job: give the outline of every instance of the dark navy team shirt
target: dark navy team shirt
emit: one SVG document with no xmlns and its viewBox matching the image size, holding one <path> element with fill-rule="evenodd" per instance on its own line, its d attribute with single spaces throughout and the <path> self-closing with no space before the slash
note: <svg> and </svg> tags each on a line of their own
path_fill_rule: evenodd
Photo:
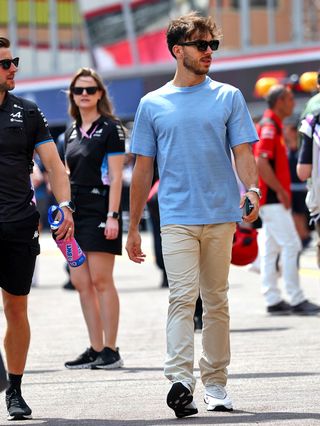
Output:
<svg viewBox="0 0 320 426">
<path fill-rule="evenodd" d="M 70 179 L 71 185 L 98 187 L 105 185 L 109 185 L 108 164 L 108 158 L 113 155 L 122 155 L 125 151 L 125 135 L 122 126 L 117 122 L 109 118 L 102 116 L 94 122 L 88 132 L 86 132 L 87 136 L 84 136 L 80 129 L 80 125 L 75 123 L 65 132 L 65 152 L 66 162 L 70 171 Z"/>
<path fill-rule="evenodd" d="M 31 184 L 29 170 L 28 143 L 26 130 L 24 120 L 31 120 L 28 116 L 28 112 L 24 110 L 21 100 L 8 92 L 2 105 L 0 105 L 0 222 L 11 222 L 20 220 L 32 215 L 36 210 L 35 204 L 32 200 L 34 193 Z M 33 148 L 45 143 L 54 142 L 49 131 L 47 120 L 37 106 L 32 102 L 28 101 L 28 105 L 33 109 L 32 126 L 34 130 L 33 138 L 31 142 Z"/>
</svg>

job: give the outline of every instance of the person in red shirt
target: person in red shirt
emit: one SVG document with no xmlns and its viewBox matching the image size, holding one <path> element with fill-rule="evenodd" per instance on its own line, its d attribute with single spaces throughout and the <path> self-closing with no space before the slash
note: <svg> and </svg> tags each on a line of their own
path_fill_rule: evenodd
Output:
<svg viewBox="0 0 320 426">
<path fill-rule="evenodd" d="M 295 227 L 291 212 L 290 169 L 283 134 L 283 119 L 291 115 L 295 105 L 294 96 L 290 88 L 283 85 L 275 85 L 270 90 L 266 98 L 269 108 L 265 111 L 261 120 L 257 125 L 260 141 L 256 144 L 255 151 L 259 175 L 259 186 L 262 191 L 262 198 L 260 202 L 260 214 L 262 221 L 262 227 L 258 238 L 261 263 L 262 292 L 265 298 L 268 314 L 291 314 L 312 315 L 320 312 L 320 307 L 310 302 L 306 299 L 300 286 L 298 268 L 298 257 L 301 250 L 301 242 Z M 282 274 L 289 304 L 283 300 L 278 284 L 277 257 L 281 254 Z"/>
</svg>

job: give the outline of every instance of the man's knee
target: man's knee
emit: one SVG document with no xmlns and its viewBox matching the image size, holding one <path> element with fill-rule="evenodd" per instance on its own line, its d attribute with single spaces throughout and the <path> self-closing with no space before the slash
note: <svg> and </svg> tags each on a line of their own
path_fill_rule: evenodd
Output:
<svg viewBox="0 0 320 426">
<path fill-rule="evenodd" d="M 10 323 L 18 323 L 27 319 L 27 296 L 18 296 L 8 295 L 3 297 L 3 305 L 5 316 L 9 324 Z"/>
</svg>

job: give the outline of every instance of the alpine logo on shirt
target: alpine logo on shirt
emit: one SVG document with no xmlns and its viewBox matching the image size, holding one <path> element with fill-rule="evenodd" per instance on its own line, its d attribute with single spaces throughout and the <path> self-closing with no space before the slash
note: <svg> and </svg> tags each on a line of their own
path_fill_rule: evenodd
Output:
<svg viewBox="0 0 320 426">
<path fill-rule="evenodd" d="M 10 121 L 13 122 L 22 123 L 23 121 L 23 114 L 21 110 L 23 110 L 23 108 L 22 107 L 17 105 L 18 104 L 14 104 L 13 107 L 14 108 L 12 113 L 10 115 Z"/>
<path fill-rule="evenodd" d="M 101 127 L 100 129 L 95 131 L 92 136 L 95 137 L 101 137 L 102 133 L 103 133 L 103 129 Z"/>
</svg>

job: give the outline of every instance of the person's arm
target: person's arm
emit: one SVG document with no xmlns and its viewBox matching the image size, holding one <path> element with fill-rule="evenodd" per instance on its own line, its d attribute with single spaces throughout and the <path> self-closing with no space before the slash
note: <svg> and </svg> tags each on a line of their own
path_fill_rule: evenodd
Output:
<svg viewBox="0 0 320 426">
<path fill-rule="evenodd" d="M 141 249 L 141 238 L 139 232 L 139 225 L 151 186 L 154 169 L 153 163 L 155 158 L 137 155 L 132 177 L 130 188 L 130 221 L 126 246 L 129 258 L 136 263 L 140 263 L 144 261 L 145 255 Z"/>
<path fill-rule="evenodd" d="M 258 177 L 257 168 L 251 145 L 249 143 L 246 143 L 235 146 L 233 149 L 236 170 L 239 178 L 246 188 L 249 189 L 254 187 L 258 187 Z M 248 216 L 244 216 L 244 220 L 247 222 L 254 222 L 258 218 L 259 212 L 259 197 L 255 192 L 247 191 L 241 198 L 240 204 L 240 208 L 243 208 L 246 196 L 251 202 L 254 207 L 250 214 Z"/>
<path fill-rule="evenodd" d="M 287 191 L 285 190 L 276 176 L 270 164 L 268 159 L 261 156 L 260 155 L 257 159 L 258 172 L 262 179 L 272 190 L 276 192 L 277 197 L 287 210 L 291 207 L 291 202 L 290 197 Z"/>
<path fill-rule="evenodd" d="M 312 164 L 299 164 L 298 162 L 297 166 L 297 170 L 296 168 L 297 174 L 298 176 L 301 181 L 306 181 L 310 176 L 311 178 L 312 168 Z"/>
<path fill-rule="evenodd" d="M 56 199 L 59 204 L 64 201 L 69 201 L 71 197 L 69 180 L 64 166 L 60 159 L 56 146 L 53 141 L 48 143 L 43 143 L 36 147 L 36 150 L 46 170 L 51 189 Z M 67 207 L 63 207 L 64 216 L 64 220 L 55 234 L 58 240 L 64 238 L 62 237 L 68 238 L 72 237 L 74 233 L 74 225 L 71 211 Z"/>
<path fill-rule="evenodd" d="M 40 169 L 40 168 L 36 162 L 34 162 L 33 171 L 31 175 L 31 181 L 34 188 L 37 189 L 45 180 L 44 175 Z"/>
<path fill-rule="evenodd" d="M 301 181 L 304 181 L 311 177 L 312 171 L 312 148 L 313 142 L 311 138 L 304 134 L 300 132 L 301 138 L 301 148 L 300 146 L 298 161 L 296 170 L 298 176 Z"/>
<path fill-rule="evenodd" d="M 108 211 L 111 212 L 119 212 L 119 209 L 121 197 L 122 183 L 122 174 L 124 159 L 124 155 L 115 155 L 113 156 L 109 156 L 108 161 L 109 170 L 110 186 L 109 196 Z M 104 232 L 106 239 L 116 239 L 118 235 L 119 229 L 119 220 L 108 216 L 106 219 L 106 226 Z"/>
</svg>

